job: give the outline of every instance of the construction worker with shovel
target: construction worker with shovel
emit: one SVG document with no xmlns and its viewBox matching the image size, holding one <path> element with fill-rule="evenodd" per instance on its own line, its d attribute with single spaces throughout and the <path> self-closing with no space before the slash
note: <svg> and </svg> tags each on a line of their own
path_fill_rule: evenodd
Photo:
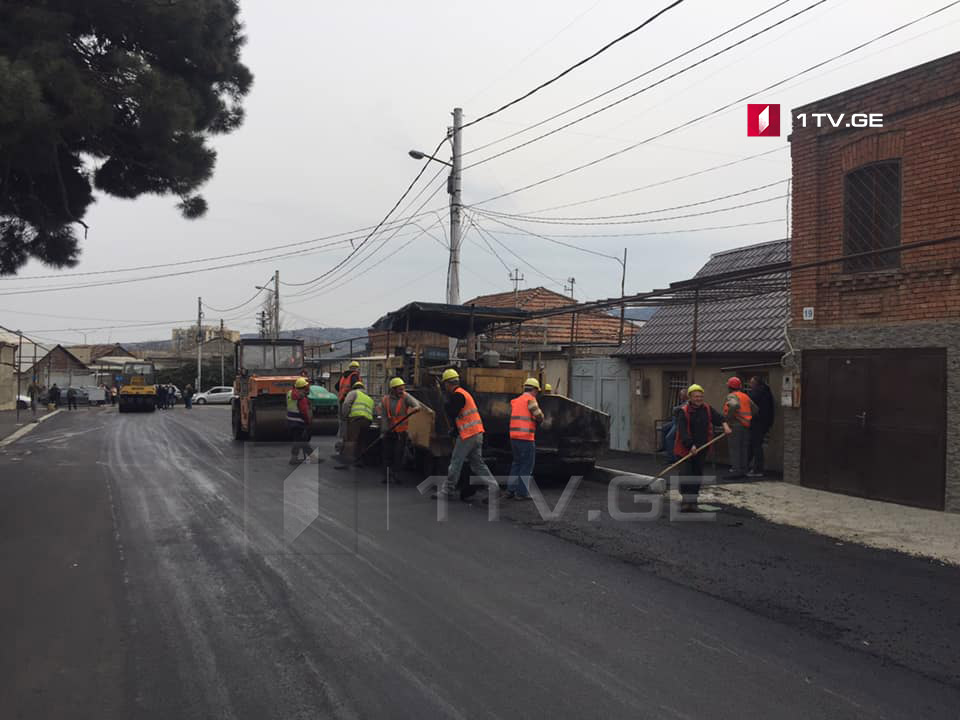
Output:
<svg viewBox="0 0 960 720">
<path fill-rule="evenodd" d="M 400 484 L 400 475 L 404 453 L 407 445 L 407 433 L 410 416 L 421 410 L 421 404 L 405 391 L 405 384 L 402 378 L 394 377 L 389 384 L 389 393 L 382 398 L 383 412 L 381 424 L 386 474 L 382 482 Z"/>
<path fill-rule="evenodd" d="M 677 457 L 686 459 L 680 485 L 681 503 L 680 512 L 696 512 L 698 496 L 707 453 L 700 450 L 714 441 L 714 426 L 722 426 L 724 434 L 728 436 L 732 433 L 732 429 L 721 414 L 704 401 L 704 389 L 699 384 L 693 384 L 687 390 L 688 400 L 677 408 L 674 421 L 677 429 L 674 452 Z"/>
<path fill-rule="evenodd" d="M 461 387 L 459 373 L 451 368 L 444 371 L 441 377 L 443 389 L 447 396 L 445 410 L 453 427 L 451 434 L 454 438 L 454 443 L 446 480 L 431 497 L 436 500 L 441 497 L 452 498 L 456 493 L 463 465 L 468 463 L 474 476 L 482 476 L 495 483 L 495 479 L 482 457 L 484 426 L 474 398 L 468 391 Z M 461 493 L 462 498 L 467 499 L 473 492 Z"/>
</svg>

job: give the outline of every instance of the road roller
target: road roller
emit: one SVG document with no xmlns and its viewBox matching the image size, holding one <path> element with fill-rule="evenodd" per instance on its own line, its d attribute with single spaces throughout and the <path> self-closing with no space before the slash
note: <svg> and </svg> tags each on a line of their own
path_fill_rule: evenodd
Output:
<svg viewBox="0 0 960 720">
<path fill-rule="evenodd" d="M 118 396 L 118 410 L 122 413 L 137 411 L 154 412 L 156 407 L 155 367 L 153 363 L 141 361 L 125 362 L 122 371 L 122 381 Z"/>
<path fill-rule="evenodd" d="M 234 439 L 242 441 L 248 439 L 255 441 L 288 440 L 290 435 L 286 420 L 286 395 L 304 370 L 304 350 L 302 341 L 293 339 L 241 339 L 235 346 L 237 374 L 234 384 L 231 419 Z"/>
</svg>

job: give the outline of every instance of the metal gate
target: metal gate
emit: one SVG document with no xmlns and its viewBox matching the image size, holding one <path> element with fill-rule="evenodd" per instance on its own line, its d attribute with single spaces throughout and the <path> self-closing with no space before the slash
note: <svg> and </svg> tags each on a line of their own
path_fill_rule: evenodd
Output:
<svg viewBox="0 0 960 720">
<path fill-rule="evenodd" d="M 946 424 L 946 350 L 922 348 L 905 350 L 803 351 L 801 480 L 803 485 L 843 493 L 935 509 L 944 508 Z"/>
<path fill-rule="evenodd" d="M 629 450 L 630 423 L 629 365 L 624 361 L 607 358 L 579 358 L 573 360 L 572 371 L 572 399 L 602 411 L 610 415 L 610 448 L 616 450 Z"/>
</svg>

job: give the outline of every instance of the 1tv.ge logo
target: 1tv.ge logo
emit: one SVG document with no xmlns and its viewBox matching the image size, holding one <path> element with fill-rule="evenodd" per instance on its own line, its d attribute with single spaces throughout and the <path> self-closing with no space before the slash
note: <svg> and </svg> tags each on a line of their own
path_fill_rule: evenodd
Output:
<svg viewBox="0 0 960 720">
<path fill-rule="evenodd" d="M 780 137 L 780 104 L 748 104 L 747 109 L 747 137 Z"/>
</svg>

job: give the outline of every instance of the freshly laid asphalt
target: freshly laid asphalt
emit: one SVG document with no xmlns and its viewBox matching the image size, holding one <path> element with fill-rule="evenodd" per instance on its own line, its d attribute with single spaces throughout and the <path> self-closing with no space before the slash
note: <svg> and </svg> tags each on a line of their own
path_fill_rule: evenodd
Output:
<svg viewBox="0 0 960 720">
<path fill-rule="evenodd" d="M 383 486 L 377 469 L 335 471 L 330 436 L 313 440 L 324 463 L 290 468 L 287 445 L 241 445 L 230 440 L 228 409 L 209 407 L 122 416 L 112 409 L 90 409 L 51 418 L 0 453 L 0 560 L 5 592 L 0 593 L 0 717 L 7 718 L 559 718 L 956 718 L 960 707 L 960 621 L 955 610 L 960 582 L 959 569 L 826 540 L 724 509 L 713 522 L 616 523 L 603 513 L 588 521 L 587 510 L 605 507 L 603 487 L 583 486 L 560 521 L 543 521 L 532 503 L 503 505 L 499 522 L 488 522 L 488 508 L 478 502 L 449 504 L 447 522 L 437 523 L 437 506 L 411 486 Z"/>
</svg>

